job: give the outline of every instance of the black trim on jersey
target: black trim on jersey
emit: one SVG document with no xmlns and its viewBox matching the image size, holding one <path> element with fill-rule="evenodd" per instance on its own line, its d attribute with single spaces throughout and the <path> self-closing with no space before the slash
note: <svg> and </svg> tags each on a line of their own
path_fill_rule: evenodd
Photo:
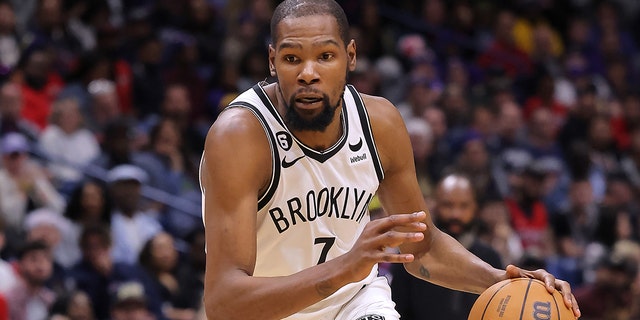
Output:
<svg viewBox="0 0 640 320">
<path fill-rule="evenodd" d="M 364 108 L 364 103 L 360 95 L 352 85 L 347 85 L 347 86 L 353 97 L 358 111 L 362 129 L 365 140 L 370 152 L 374 166 L 379 182 L 384 179 L 384 172 L 379 157 L 373 136 L 368 114 L 365 107 Z"/>
<path fill-rule="evenodd" d="M 255 85 L 252 88 L 261 100 L 262 102 L 267 108 L 276 120 L 283 128 L 287 128 L 283 120 L 280 116 L 275 107 L 272 103 L 271 101 L 266 94 L 262 86 L 259 83 Z M 289 131 L 288 128 L 287 131 Z"/>
<path fill-rule="evenodd" d="M 343 126 L 343 133 L 337 143 L 322 152 L 317 151 L 309 147 L 297 139 L 291 132 L 284 122 L 283 118 L 280 115 L 260 84 L 255 84 L 253 89 L 270 112 L 278 122 L 292 137 L 301 148 L 305 155 L 321 163 L 323 163 L 337 153 L 345 144 L 347 140 L 348 124 L 348 120 L 346 107 L 344 104 L 344 98 L 342 98 L 342 106 L 341 119 Z"/>
<path fill-rule="evenodd" d="M 272 198 L 277 188 L 281 169 L 279 155 L 275 138 L 269 127 L 265 118 L 255 106 L 245 101 L 235 101 L 226 108 L 237 107 L 241 107 L 250 110 L 257 118 L 263 127 L 267 136 L 269 142 L 273 160 L 271 177 L 269 185 L 263 194 L 258 198 L 258 210 L 261 210 Z"/>
</svg>

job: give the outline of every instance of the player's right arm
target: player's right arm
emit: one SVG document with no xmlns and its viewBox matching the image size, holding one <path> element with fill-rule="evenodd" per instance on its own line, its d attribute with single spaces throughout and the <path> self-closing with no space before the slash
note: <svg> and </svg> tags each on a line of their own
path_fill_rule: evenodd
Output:
<svg viewBox="0 0 640 320">
<path fill-rule="evenodd" d="M 256 233 L 257 199 L 269 181 L 272 163 L 270 149 L 264 130 L 253 114 L 243 108 L 235 108 L 223 112 L 208 133 L 201 165 L 201 181 L 203 192 L 203 206 L 205 224 L 207 256 L 205 279 L 204 301 L 208 319 L 281 319 L 297 312 L 327 297 L 347 283 L 359 281 L 368 275 L 373 265 L 379 261 L 408 262 L 408 255 L 389 254 L 381 250 L 386 246 L 391 247 L 408 240 L 418 241 L 421 233 L 411 233 L 401 234 L 389 231 L 396 226 L 415 223 L 425 218 L 409 215 L 386 219 L 368 225 L 356 247 L 349 253 L 292 275 L 280 277 L 253 277 L 256 257 Z"/>
</svg>

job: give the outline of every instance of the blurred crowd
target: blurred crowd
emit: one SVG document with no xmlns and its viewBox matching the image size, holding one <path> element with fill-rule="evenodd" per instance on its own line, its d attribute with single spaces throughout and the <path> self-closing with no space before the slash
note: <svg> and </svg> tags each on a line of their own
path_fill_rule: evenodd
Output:
<svg viewBox="0 0 640 320">
<path fill-rule="evenodd" d="M 207 130 L 219 113 L 238 93 L 269 77 L 266 46 L 269 42 L 269 19 L 278 0 L 0 0 L 0 319 L 196 319 L 201 306 L 204 268 L 204 234 L 199 209 L 198 163 Z M 459 174 L 470 180 L 475 204 L 472 218 L 454 221 L 498 254 L 492 263 L 503 267 L 510 263 L 545 269 L 573 284 L 587 319 L 629 319 L 640 314 L 640 202 L 640 18 L 640 2 L 632 0 L 449 0 L 342 0 L 358 50 L 357 68 L 348 77 L 360 92 L 384 96 L 399 108 L 412 140 L 418 178 L 427 202 L 438 217 L 437 185 L 449 174 Z"/>
</svg>

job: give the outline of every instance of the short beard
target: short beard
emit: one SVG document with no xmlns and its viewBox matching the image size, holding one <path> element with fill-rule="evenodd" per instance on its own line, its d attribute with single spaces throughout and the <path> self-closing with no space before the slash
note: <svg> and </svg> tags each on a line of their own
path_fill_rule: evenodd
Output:
<svg viewBox="0 0 640 320">
<path fill-rule="evenodd" d="M 457 239 L 462 235 L 472 230 L 474 226 L 474 222 L 465 223 L 460 220 L 455 218 L 453 219 L 449 219 L 445 220 L 440 218 L 436 218 L 436 223 L 437 227 L 444 231 L 444 232 Z M 459 231 L 454 233 L 452 229 L 454 225 L 459 227 Z"/>
<path fill-rule="evenodd" d="M 322 101 L 323 107 L 321 113 L 310 119 L 305 119 L 294 109 L 293 105 L 295 105 L 295 95 L 292 96 L 286 108 L 285 120 L 290 129 L 300 131 L 312 131 L 323 132 L 333 120 L 336 111 L 342 101 L 342 93 L 338 102 L 333 106 L 331 106 L 328 95 L 322 93 Z"/>
</svg>

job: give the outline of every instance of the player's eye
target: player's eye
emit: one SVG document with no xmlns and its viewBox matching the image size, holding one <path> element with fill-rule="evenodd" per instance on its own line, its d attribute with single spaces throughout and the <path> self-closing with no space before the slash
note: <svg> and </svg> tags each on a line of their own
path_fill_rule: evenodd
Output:
<svg viewBox="0 0 640 320">
<path fill-rule="evenodd" d="M 297 58 L 295 56 L 289 55 L 287 56 L 285 56 L 284 59 L 286 62 L 293 63 L 297 62 Z"/>
<path fill-rule="evenodd" d="M 321 59 L 324 60 L 331 60 L 334 56 L 333 54 L 329 53 L 324 53 L 321 55 Z"/>
</svg>

